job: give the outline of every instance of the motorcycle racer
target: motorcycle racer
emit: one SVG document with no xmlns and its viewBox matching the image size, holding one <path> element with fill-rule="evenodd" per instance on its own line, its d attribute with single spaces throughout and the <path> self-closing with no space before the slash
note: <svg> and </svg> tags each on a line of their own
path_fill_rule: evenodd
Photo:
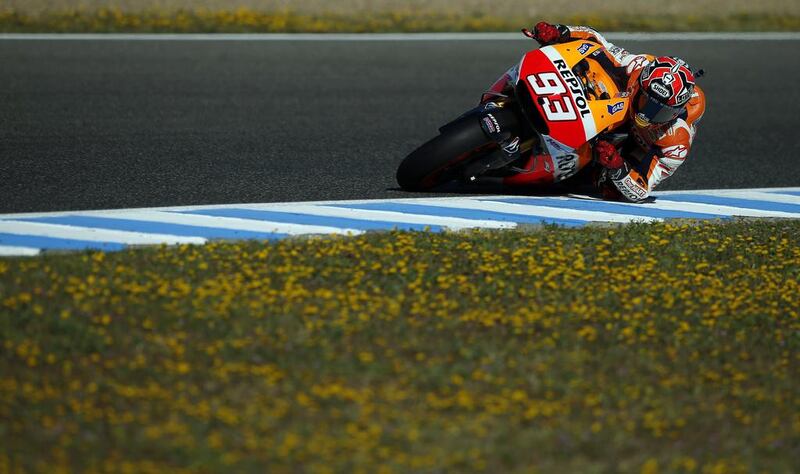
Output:
<svg viewBox="0 0 800 474">
<path fill-rule="evenodd" d="M 656 186 L 674 173 L 687 157 L 699 123 L 705 110 L 705 93 L 695 83 L 695 77 L 701 75 L 702 71 L 694 72 L 685 61 L 675 57 L 644 54 L 633 54 L 607 41 L 600 33 L 587 26 L 571 26 L 539 22 L 532 32 L 524 30 L 525 34 L 539 42 L 542 46 L 574 40 L 591 40 L 604 46 L 604 68 L 627 86 L 627 91 L 632 99 L 629 118 L 622 126 L 601 137 L 593 146 L 595 159 L 601 168 L 595 179 L 595 184 L 606 199 L 624 200 L 639 202 L 645 200 Z M 627 137 L 620 142 L 611 137 L 624 136 L 627 131 Z"/>
</svg>

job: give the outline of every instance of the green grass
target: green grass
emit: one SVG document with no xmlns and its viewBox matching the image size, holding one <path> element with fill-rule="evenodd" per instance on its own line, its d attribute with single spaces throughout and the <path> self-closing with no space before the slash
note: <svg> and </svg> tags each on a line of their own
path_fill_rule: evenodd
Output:
<svg viewBox="0 0 800 474">
<path fill-rule="evenodd" d="M 131 11 L 116 9 L 70 9 L 33 12 L 16 9 L 0 10 L 0 32 L 105 33 L 111 32 L 180 33 L 205 32 L 230 33 L 276 33 L 281 32 L 350 33 L 373 32 L 450 32 L 517 31 L 522 27 L 530 27 L 542 18 L 538 15 L 524 16 L 498 16 L 490 12 L 432 11 L 403 10 L 348 13 L 306 13 L 287 10 L 265 11 L 241 8 L 237 10 L 177 9 Z M 601 31 L 800 31 L 800 14 L 773 12 L 722 12 L 718 13 L 616 14 L 607 12 L 552 15 L 547 20 L 575 25 L 590 25 Z"/>
<path fill-rule="evenodd" d="M 0 260 L 0 472 L 73 470 L 151 472 L 209 471 L 260 472 L 792 472 L 800 464 L 800 221 L 747 223 L 655 224 L 597 228 L 443 234 L 392 232 L 351 237 L 171 247 Z"/>
</svg>

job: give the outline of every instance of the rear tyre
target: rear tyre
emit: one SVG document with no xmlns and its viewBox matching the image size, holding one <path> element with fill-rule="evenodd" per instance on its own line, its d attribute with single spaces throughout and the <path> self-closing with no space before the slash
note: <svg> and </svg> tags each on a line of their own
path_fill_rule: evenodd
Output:
<svg viewBox="0 0 800 474">
<path fill-rule="evenodd" d="M 468 162 L 470 158 L 496 147 L 495 143 L 486 136 L 481 127 L 478 118 L 472 116 L 451 124 L 442 130 L 442 133 L 427 142 L 408 155 L 399 166 L 396 176 L 397 182 L 404 190 L 417 191 L 424 191 L 443 183 L 452 178 L 456 170 Z"/>
</svg>

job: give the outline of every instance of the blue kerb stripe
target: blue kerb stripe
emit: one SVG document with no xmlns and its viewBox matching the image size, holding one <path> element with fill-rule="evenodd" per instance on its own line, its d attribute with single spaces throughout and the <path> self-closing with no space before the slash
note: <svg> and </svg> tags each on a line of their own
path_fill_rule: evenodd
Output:
<svg viewBox="0 0 800 474">
<path fill-rule="evenodd" d="M 668 219 L 673 218 L 691 218 L 700 219 L 726 218 L 730 216 L 685 211 L 665 210 L 650 207 L 646 204 L 627 205 L 604 201 L 575 199 L 567 200 L 548 198 L 510 198 L 508 199 L 499 199 L 494 201 L 508 203 L 552 207 L 556 208 L 602 212 L 625 215 Z"/>
<path fill-rule="evenodd" d="M 336 207 L 356 209 L 389 211 L 420 215 L 426 215 L 444 217 L 455 217 L 476 220 L 490 220 L 534 224 L 557 224 L 572 227 L 585 225 L 587 221 L 583 220 L 554 218 L 541 216 L 517 214 L 474 209 L 446 207 L 431 205 L 389 202 L 377 202 L 373 203 L 338 205 Z"/>
<path fill-rule="evenodd" d="M 51 216 L 45 217 L 18 219 L 29 221 L 77 226 L 84 227 L 158 234 L 165 234 L 179 236 L 202 237 L 212 239 L 247 239 L 270 240 L 285 238 L 286 234 L 248 231 L 168 223 L 99 217 L 93 216 Z"/>
<path fill-rule="evenodd" d="M 386 230 L 396 228 L 402 230 L 421 230 L 428 229 L 435 232 L 442 231 L 442 226 L 385 221 L 314 215 L 263 210 L 232 208 L 219 208 L 217 209 L 206 209 L 186 211 L 179 211 L 183 213 L 248 219 L 273 222 L 323 226 L 361 230 Z"/>
<path fill-rule="evenodd" d="M 731 197 L 726 197 L 696 194 L 675 194 L 677 195 L 662 196 L 658 199 L 681 202 L 687 202 L 736 207 L 741 208 L 771 211 L 779 211 L 791 213 L 800 213 L 800 205 L 794 204 L 746 199 Z"/>
<path fill-rule="evenodd" d="M 124 244 L 105 242 L 98 242 L 40 236 L 0 233 L 0 245 L 22 246 L 36 248 L 46 250 L 51 249 L 68 250 L 91 249 L 96 249 L 108 251 L 115 251 L 125 248 Z"/>
</svg>

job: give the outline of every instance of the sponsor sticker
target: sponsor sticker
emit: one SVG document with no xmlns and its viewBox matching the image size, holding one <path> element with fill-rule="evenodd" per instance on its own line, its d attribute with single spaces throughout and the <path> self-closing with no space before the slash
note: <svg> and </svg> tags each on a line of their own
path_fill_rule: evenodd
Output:
<svg viewBox="0 0 800 474">
<path fill-rule="evenodd" d="M 590 43 L 582 43 L 578 48 L 578 52 L 583 55 L 592 47 L 592 44 Z"/>
<path fill-rule="evenodd" d="M 633 201 L 637 201 L 647 197 L 647 190 L 644 189 L 635 182 L 629 174 L 623 180 L 614 182 L 619 190 L 629 199 Z"/>
<path fill-rule="evenodd" d="M 630 74 L 634 71 L 644 67 L 647 62 L 648 62 L 646 56 L 635 56 L 627 66 L 627 73 Z M 643 73 L 643 80 L 645 80 L 649 75 L 646 69 Z"/>
<path fill-rule="evenodd" d="M 578 169 L 579 155 L 573 153 L 554 157 L 553 156 L 554 167 L 555 165 L 554 176 L 554 181 L 556 182 L 564 180 L 577 173 Z"/>
<path fill-rule="evenodd" d="M 495 117 L 491 114 L 487 114 L 482 120 L 483 120 L 485 127 L 490 134 L 500 133 L 500 127 L 498 122 Z"/>
<path fill-rule="evenodd" d="M 669 98 L 672 94 L 670 90 L 662 84 L 655 82 L 653 82 L 650 87 L 653 92 L 664 98 Z"/>
<path fill-rule="evenodd" d="M 562 154 L 566 154 L 573 153 L 574 149 L 563 144 L 554 139 L 547 135 L 544 135 L 544 140 L 549 154 L 554 156 Z"/>
<path fill-rule="evenodd" d="M 685 159 L 688 153 L 688 149 L 683 145 L 676 145 L 663 148 L 662 152 L 665 157 L 673 159 Z"/>
<path fill-rule="evenodd" d="M 543 164 L 544 164 L 544 168 L 547 173 L 552 173 L 552 158 L 548 156 L 549 157 L 546 157 Z"/>
<path fill-rule="evenodd" d="M 496 133 L 496 130 L 492 122 L 488 117 L 484 117 L 483 119 L 484 125 L 488 133 L 492 134 Z"/>
<path fill-rule="evenodd" d="M 616 46 L 615 46 L 609 49 L 610 54 L 616 57 L 618 58 L 616 59 L 621 59 L 630 54 L 628 51 L 620 47 Z"/>
<path fill-rule="evenodd" d="M 580 81 L 572 72 L 564 60 L 554 60 L 553 62 L 572 94 L 575 104 L 578 108 L 581 118 L 592 113 L 591 112 Z"/>
<path fill-rule="evenodd" d="M 506 154 L 511 155 L 518 153 L 519 149 L 519 138 L 517 137 L 507 144 L 502 147 L 503 150 Z"/>
<path fill-rule="evenodd" d="M 607 105 L 608 113 L 612 115 L 624 109 L 624 102 L 619 102 L 614 104 L 609 104 Z"/>
</svg>

